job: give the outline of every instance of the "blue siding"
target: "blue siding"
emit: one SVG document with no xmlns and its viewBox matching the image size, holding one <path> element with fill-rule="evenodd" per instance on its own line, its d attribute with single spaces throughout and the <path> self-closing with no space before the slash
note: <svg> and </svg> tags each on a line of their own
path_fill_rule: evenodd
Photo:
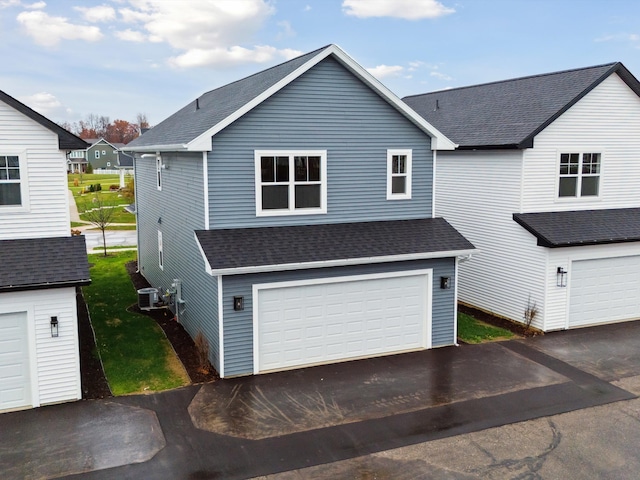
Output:
<svg viewBox="0 0 640 480">
<path fill-rule="evenodd" d="M 453 257 L 444 259 L 377 264 L 332 268 L 327 268 L 232 276 L 223 277 L 224 327 L 225 376 L 249 374 L 253 373 L 253 333 L 252 286 L 256 283 L 279 282 L 321 278 L 423 269 L 433 269 L 432 308 L 432 343 L 434 347 L 454 344 L 454 288 L 444 290 L 440 288 L 440 276 L 449 276 L 454 286 L 455 261 Z M 244 311 L 233 311 L 233 297 L 236 295 L 244 296 Z"/>
<path fill-rule="evenodd" d="M 327 58 L 256 108 L 215 136 L 212 141 L 213 150 L 209 154 L 210 228 L 228 228 L 420 218 L 430 217 L 432 196 L 432 153 L 430 149 L 430 138 L 332 58 Z M 312 149 L 327 150 L 328 214 L 276 217 L 256 217 L 255 191 L 254 152 L 261 149 Z M 413 149 L 413 168 L 412 199 L 386 201 L 387 149 Z"/>
<path fill-rule="evenodd" d="M 152 286 L 167 289 L 175 278 L 182 280 L 182 295 L 185 302 L 180 319 L 187 332 L 193 337 L 201 330 L 210 343 L 210 358 L 213 365 L 219 368 L 219 352 L 217 296 L 217 280 L 206 273 L 204 262 L 194 238 L 194 230 L 204 228 L 204 203 L 202 154 L 162 154 L 163 161 L 169 168 L 162 171 L 162 191 L 157 191 L 155 158 L 135 159 L 138 232 L 139 238 L 139 266 L 142 273 Z M 163 233 L 164 270 L 159 268 L 158 254 L 158 229 Z"/>
</svg>

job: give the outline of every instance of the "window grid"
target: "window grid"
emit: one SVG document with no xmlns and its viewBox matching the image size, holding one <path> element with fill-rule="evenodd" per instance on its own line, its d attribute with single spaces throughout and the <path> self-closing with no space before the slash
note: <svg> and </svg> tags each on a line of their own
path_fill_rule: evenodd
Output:
<svg viewBox="0 0 640 480">
<path fill-rule="evenodd" d="M 0 157 L 0 206 L 18 206 L 22 205 L 21 190 L 20 163 L 18 155 L 4 155 Z"/>
<path fill-rule="evenodd" d="M 564 198 L 595 197 L 599 195 L 599 188 L 601 157 L 601 153 L 562 153 L 560 156 L 559 179 L 558 196 Z"/>
</svg>

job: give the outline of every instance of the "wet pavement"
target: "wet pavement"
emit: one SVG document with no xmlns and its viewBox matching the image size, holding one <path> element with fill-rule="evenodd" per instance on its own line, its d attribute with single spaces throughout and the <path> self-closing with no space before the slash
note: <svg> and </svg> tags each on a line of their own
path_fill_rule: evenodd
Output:
<svg viewBox="0 0 640 480">
<path fill-rule="evenodd" d="M 56 478 L 64 476 L 93 479 L 164 479 L 249 478 L 285 472 L 302 475 L 281 478 L 316 478 L 346 478 L 311 474 L 324 465 L 368 465 L 395 475 L 357 478 L 403 478 L 401 473 L 427 468 L 425 456 L 394 457 L 383 453 L 401 448 L 403 452 L 462 435 L 525 421 L 545 422 L 544 417 L 635 398 L 640 391 L 640 360 L 632 348 L 640 343 L 640 322 L 596 328 L 552 334 L 537 338 L 472 346 L 466 345 L 244 378 L 230 379 L 157 394 L 120 397 L 103 401 L 80 402 L 0 415 L 0 468 L 4 478 Z M 539 449 L 543 453 L 559 439 L 551 425 L 545 424 L 540 438 L 523 447 Z M 449 478 L 478 478 L 478 469 L 474 475 L 453 476 Z M 608 350 L 601 342 L 604 337 L 609 343 Z"/>
</svg>

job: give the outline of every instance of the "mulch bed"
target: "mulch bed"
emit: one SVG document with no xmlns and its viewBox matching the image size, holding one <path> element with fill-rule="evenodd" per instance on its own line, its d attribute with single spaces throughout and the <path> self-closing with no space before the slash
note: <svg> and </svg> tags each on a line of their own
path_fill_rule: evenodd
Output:
<svg viewBox="0 0 640 480">
<path fill-rule="evenodd" d="M 459 304 L 458 307 L 460 312 L 467 314 L 485 323 L 511 331 L 515 334 L 524 337 L 531 337 L 544 334 L 543 332 L 532 327 L 528 328 L 523 324 L 518 323 L 502 317 L 497 316 L 485 311 L 463 304 Z"/>
<path fill-rule="evenodd" d="M 80 348 L 81 380 L 83 399 L 98 399 L 112 396 L 101 362 L 97 354 L 94 334 L 86 304 L 80 288 L 77 288 L 78 323 Z M 192 384 L 214 381 L 219 377 L 212 367 L 209 372 L 204 372 L 200 367 L 196 348 L 194 342 L 181 324 L 174 320 L 174 316 L 169 309 L 164 308 L 141 312 L 136 303 L 127 310 L 152 317 L 162 329 L 188 374 Z M 133 260 L 125 265 L 135 290 L 151 287 L 142 275 L 136 272 L 138 264 Z"/>
</svg>

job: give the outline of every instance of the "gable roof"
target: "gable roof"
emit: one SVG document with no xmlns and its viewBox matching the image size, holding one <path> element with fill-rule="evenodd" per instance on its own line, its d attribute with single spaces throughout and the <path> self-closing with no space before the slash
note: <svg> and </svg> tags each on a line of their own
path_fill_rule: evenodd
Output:
<svg viewBox="0 0 640 480">
<path fill-rule="evenodd" d="M 331 55 L 353 74 L 370 87 L 398 111 L 432 138 L 432 149 L 451 150 L 456 146 L 440 132 L 412 110 L 336 45 L 329 45 L 245 78 L 213 90 L 204 94 L 128 144 L 124 150 L 136 152 L 171 151 L 211 151 L 211 137 L 257 106 L 327 57 Z"/>
<path fill-rule="evenodd" d="M 536 237 L 538 245 L 551 248 L 615 243 L 634 242 L 640 241 L 640 208 L 627 208 L 625 209 L 611 209 L 513 214 L 513 219 Z"/>
<path fill-rule="evenodd" d="M 97 138 L 83 139 L 89 144 L 87 148 L 91 148 L 99 144 L 105 144 L 109 145 L 115 149 L 121 149 L 127 144 L 121 143 L 112 143 L 101 137 L 102 138 Z"/>
<path fill-rule="evenodd" d="M 346 223 L 253 228 L 198 230 L 195 234 L 206 264 L 207 272 L 213 275 L 229 275 L 270 271 L 303 269 L 433 258 L 443 258 L 472 254 L 476 248 L 441 217 L 425 219 Z M 286 245 L 291 248 L 281 248 Z"/>
<path fill-rule="evenodd" d="M 27 106 L 0 90 L 0 101 L 2 101 L 16 110 L 50 130 L 58 136 L 58 141 L 59 149 L 63 150 L 84 149 L 89 145 L 83 140 Z"/>
<path fill-rule="evenodd" d="M 0 240 L 0 292 L 65 287 L 71 286 L 88 285 L 90 281 L 89 269 L 84 236 L 72 236 L 70 237 L 61 237 L 25 239 Z"/>
<path fill-rule="evenodd" d="M 603 65 L 526 77 L 405 97 L 404 101 L 412 108 L 456 143 L 460 149 L 505 148 L 521 149 L 532 147 L 534 137 L 610 75 L 616 72 L 634 92 L 640 96 L 640 83 L 620 62 Z"/>
</svg>

